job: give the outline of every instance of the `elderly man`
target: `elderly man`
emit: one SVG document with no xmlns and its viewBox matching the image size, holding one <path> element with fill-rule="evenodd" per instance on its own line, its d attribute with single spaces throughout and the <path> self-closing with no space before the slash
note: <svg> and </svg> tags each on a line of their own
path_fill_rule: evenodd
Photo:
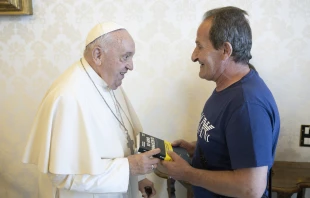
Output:
<svg viewBox="0 0 310 198">
<path fill-rule="evenodd" d="M 152 190 L 151 198 L 156 192 L 152 182 L 145 178 L 144 174 L 152 172 L 159 160 L 151 157 L 160 152 L 158 148 L 142 154 L 134 154 L 134 141 L 137 132 L 143 131 L 139 121 L 124 91 L 120 86 L 127 71 L 133 69 L 133 63 L 132 59 L 135 53 L 135 44 L 129 33 L 121 26 L 112 22 L 106 22 L 95 26 L 89 33 L 86 40 L 86 47 L 84 53 L 84 57 L 70 67 L 55 81 L 46 94 L 38 110 L 26 147 L 23 159 L 24 163 L 36 164 L 40 172 L 39 193 L 39 198 L 107 198 L 138 198 L 138 188 L 144 197 L 145 187 L 150 186 Z"/>
<path fill-rule="evenodd" d="M 226 197 L 255 198 L 268 197 L 267 178 L 274 160 L 274 155 L 279 134 L 280 122 L 277 106 L 272 94 L 264 82 L 250 64 L 252 39 L 250 26 L 245 16 L 245 11 L 235 7 L 223 7 L 206 12 L 203 21 L 197 30 L 196 47 L 192 54 L 192 60 L 199 63 L 200 67 L 199 77 L 216 83 L 215 89 L 203 108 L 197 132 L 197 141 L 192 143 L 182 140 L 175 141 L 174 146 L 184 147 L 193 157 L 191 166 L 174 153 L 170 153 L 174 161 L 169 163 L 164 160 L 163 164 L 168 174 L 175 179 L 187 181 L 192 184 L 195 197 L 221 198 Z"/>
</svg>

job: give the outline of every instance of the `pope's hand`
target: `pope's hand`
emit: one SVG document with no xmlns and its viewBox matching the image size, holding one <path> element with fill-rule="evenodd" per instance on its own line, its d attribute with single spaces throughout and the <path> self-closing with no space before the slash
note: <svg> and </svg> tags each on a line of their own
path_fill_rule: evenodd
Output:
<svg viewBox="0 0 310 198">
<path fill-rule="evenodd" d="M 139 175 L 143 174 L 150 173 L 156 168 L 158 163 L 159 163 L 160 159 L 151 157 L 161 152 L 159 148 L 157 148 L 146 152 L 128 156 L 129 167 L 130 169 L 130 174 L 135 175 Z"/>
<path fill-rule="evenodd" d="M 151 198 L 151 197 L 155 196 L 156 192 L 156 190 L 155 190 L 153 182 L 152 182 L 146 178 L 144 179 L 140 181 L 139 180 L 138 186 L 139 184 L 139 191 L 141 192 L 142 196 L 143 197 L 147 198 Z M 152 190 L 152 192 L 148 197 L 147 194 L 145 191 L 146 190 L 145 187 L 151 188 Z"/>
</svg>

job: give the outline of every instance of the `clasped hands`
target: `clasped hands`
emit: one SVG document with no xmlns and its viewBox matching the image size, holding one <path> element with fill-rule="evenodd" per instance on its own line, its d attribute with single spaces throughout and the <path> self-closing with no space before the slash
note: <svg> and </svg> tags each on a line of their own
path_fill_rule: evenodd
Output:
<svg viewBox="0 0 310 198">
<path fill-rule="evenodd" d="M 161 149 L 157 148 L 150 151 L 133 155 L 127 156 L 129 162 L 130 174 L 135 175 L 139 175 L 151 173 L 157 167 L 159 162 L 165 169 L 165 172 L 171 177 L 177 180 L 181 180 L 186 181 L 186 174 L 192 167 L 176 153 L 169 151 L 168 152 L 172 159 L 172 161 L 164 161 L 153 157 L 153 155 L 159 154 Z M 177 140 L 172 143 L 172 146 L 178 146 L 182 147 L 186 149 L 190 156 L 193 156 L 196 145 L 196 143 L 190 143 L 184 140 Z"/>
</svg>

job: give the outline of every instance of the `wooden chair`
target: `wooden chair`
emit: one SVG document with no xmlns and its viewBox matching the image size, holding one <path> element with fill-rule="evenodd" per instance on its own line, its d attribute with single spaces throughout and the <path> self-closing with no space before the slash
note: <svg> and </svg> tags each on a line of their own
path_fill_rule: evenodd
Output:
<svg viewBox="0 0 310 198">
<path fill-rule="evenodd" d="M 273 169 L 272 180 L 272 190 L 273 192 L 277 192 L 277 197 L 280 198 L 291 198 L 291 196 L 295 193 L 297 193 L 297 198 L 305 198 L 305 192 L 306 188 L 310 188 L 310 162 L 293 162 L 279 161 L 275 161 L 275 162 L 272 169 Z"/>
</svg>

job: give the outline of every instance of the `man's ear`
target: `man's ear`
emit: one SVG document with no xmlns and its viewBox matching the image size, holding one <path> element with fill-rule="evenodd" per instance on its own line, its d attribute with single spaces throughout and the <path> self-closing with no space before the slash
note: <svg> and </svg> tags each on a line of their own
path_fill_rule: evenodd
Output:
<svg viewBox="0 0 310 198">
<path fill-rule="evenodd" d="M 224 60 L 228 59 L 231 55 L 233 50 L 232 45 L 228 42 L 224 42 L 222 49 L 223 49 L 223 60 Z"/>
<path fill-rule="evenodd" d="M 101 66 L 101 61 L 103 54 L 101 49 L 99 48 L 101 47 L 94 47 L 93 51 L 92 52 L 92 57 L 95 64 L 99 66 L 100 64 Z"/>
</svg>

